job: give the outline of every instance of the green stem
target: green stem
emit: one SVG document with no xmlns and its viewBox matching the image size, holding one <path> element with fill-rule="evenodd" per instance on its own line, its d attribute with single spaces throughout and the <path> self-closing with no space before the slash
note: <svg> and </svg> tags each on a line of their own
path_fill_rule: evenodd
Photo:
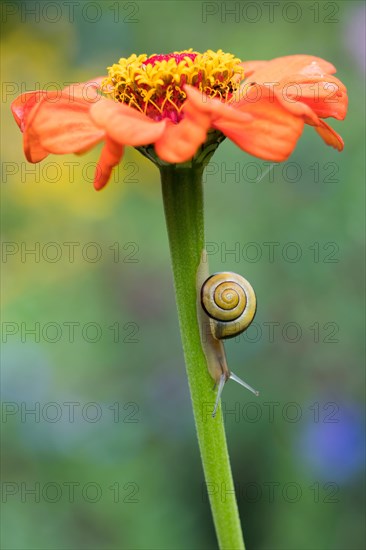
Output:
<svg viewBox="0 0 366 550">
<path fill-rule="evenodd" d="M 218 542 L 221 549 L 242 550 L 244 546 L 234 489 L 223 422 L 220 414 L 215 418 L 211 418 L 212 406 L 214 400 L 213 381 L 209 375 L 201 343 L 196 308 L 196 276 L 204 243 L 204 222 L 202 177 L 204 166 L 185 167 L 171 166 L 160 166 L 165 213 L 169 239 L 175 286 L 177 306 L 184 353 L 195 421 L 201 456 Z M 197 498 L 202 494 L 202 490 L 197 490 Z"/>
</svg>

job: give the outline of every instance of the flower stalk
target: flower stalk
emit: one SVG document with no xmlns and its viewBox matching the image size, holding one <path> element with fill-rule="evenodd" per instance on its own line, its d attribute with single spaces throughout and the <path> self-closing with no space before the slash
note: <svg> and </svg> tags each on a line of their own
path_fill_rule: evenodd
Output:
<svg viewBox="0 0 366 550">
<path fill-rule="evenodd" d="M 202 349 L 197 316 L 197 300 L 196 277 L 204 242 L 204 219 L 202 178 L 204 166 L 201 162 L 187 167 L 176 165 L 160 166 L 165 215 L 169 240 L 174 279 L 179 322 L 197 434 L 208 494 L 217 536 L 220 549 L 240 550 L 245 548 L 234 491 L 229 491 L 234 488 L 222 417 L 220 413 L 214 420 L 211 416 L 212 404 L 214 400 L 213 383 L 207 369 L 206 359 Z M 225 487 L 225 500 L 221 495 L 220 487 Z M 202 494 L 201 487 L 197 487 L 197 499 Z"/>
</svg>

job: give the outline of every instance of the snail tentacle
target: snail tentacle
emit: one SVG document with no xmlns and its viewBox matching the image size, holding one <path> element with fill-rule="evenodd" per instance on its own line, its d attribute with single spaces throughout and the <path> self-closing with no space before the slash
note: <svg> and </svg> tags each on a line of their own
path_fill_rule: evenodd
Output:
<svg viewBox="0 0 366 550">
<path fill-rule="evenodd" d="M 230 374 L 229 378 L 233 380 L 241 385 L 250 391 L 257 396 L 259 396 L 259 392 L 252 387 L 232 372 L 230 372 Z"/>
</svg>

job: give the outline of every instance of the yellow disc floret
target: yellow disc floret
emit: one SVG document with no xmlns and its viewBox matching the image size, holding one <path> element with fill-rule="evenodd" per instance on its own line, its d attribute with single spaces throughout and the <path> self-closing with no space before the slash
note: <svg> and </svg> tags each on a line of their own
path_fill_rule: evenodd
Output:
<svg viewBox="0 0 366 550">
<path fill-rule="evenodd" d="M 220 50 L 216 52 L 209 50 L 202 54 L 190 50 L 163 55 L 156 55 L 148 56 L 144 54 L 138 56 L 134 54 L 127 58 L 121 58 L 119 62 L 108 68 L 108 77 L 103 81 L 102 89 L 105 94 L 110 94 L 112 98 L 140 111 L 155 120 L 168 118 L 177 123 L 182 117 L 181 110 L 186 97 L 183 87 L 186 83 L 193 86 L 208 96 L 217 98 L 225 103 L 230 102 L 244 75 L 244 71 L 240 64 L 241 60 L 229 53 L 225 53 Z"/>
</svg>

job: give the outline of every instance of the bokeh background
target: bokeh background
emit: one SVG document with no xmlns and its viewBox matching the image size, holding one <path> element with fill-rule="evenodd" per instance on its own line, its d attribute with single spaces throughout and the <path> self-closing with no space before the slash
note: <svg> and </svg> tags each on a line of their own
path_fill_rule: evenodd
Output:
<svg viewBox="0 0 366 550">
<path fill-rule="evenodd" d="M 245 538 L 248 549 L 357 550 L 363 548 L 363 359 L 364 317 L 363 298 L 364 98 L 364 4 L 360 2 L 245 2 L 153 1 L 105 2 L 2 2 L 2 269 L 2 444 L 2 548 L 7 549 L 207 549 L 216 547 L 195 434 L 179 334 L 158 170 L 131 147 L 106 190 L 97 194 L 92 187 L 93 172 L 100 148 L 81 156 L 51 156 L 39 165 L 27 164 L 22 151 L 22 137 L 10 113 L 10 103 L 20 92 L 41 88 L 53 89 L 104 74 L 107 66 L 132 53 L 161 53 L 190 48 L 200 51 L 222 48 L 244 59 L 266 59 L 296 53 L 314 54 L 332 61 L 349 90 L 350 108 L 345 122 L 330 122 L 343 136 L 346 150 L 340 154 L 324 145 L 312 128 L 307 128 L 289 162 L 274 167 L 247 155 L 226 140 L 215 154 L 206 172 L 206 235 L 212 271 L 233 270 L 243 274 L 256 288 L 259 306 L 254 326 L 242 338 L 226 343 L 230 367 L 261 392 L 258 400 L 232 382 L 225 387 L 223 402 L 225 423 Z M 225 499 L 225 487 L 216 487 Z"/>
</svg>

